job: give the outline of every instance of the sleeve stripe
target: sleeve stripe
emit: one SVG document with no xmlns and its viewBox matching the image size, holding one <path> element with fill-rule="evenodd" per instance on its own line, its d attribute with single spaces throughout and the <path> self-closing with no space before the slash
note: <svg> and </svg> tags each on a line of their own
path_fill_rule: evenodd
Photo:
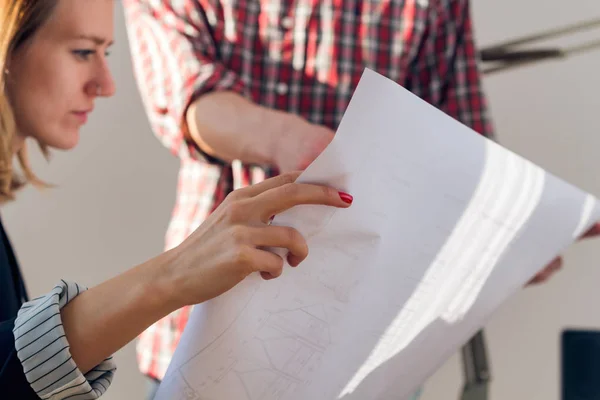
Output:
<svg viewBox="0 0 600 400">
<path fill-rule="evenodd" d="M 40 310 L 35 314 L 18 326 L 15 327 L 15 329 L 19 329 L 20 328 L 25 324 L 30 323 L 31 320 L 48 309 L 54 306 L 53 304 L 49 304 L 44 308 Z M 45 302 L 48 301 L 47 299 Z"/>
<path fill-rule="evenodd" d="M 18 354 L 20 352 L 32 344 L 37 343 L 39 339 L 40 339 L 45 336 L 45 335 L 50 333 L 55 329 L 62 326 L 63 325 L 59 323 L 59 324 L 47 330 L 45 333 L 34 339 L 30 342 L 17 350 Z"/>
<path fill-rule="evenodd" d="M 70 348 L 69 347 L 68 345 L 63 347 L 58 351 L 43 361 L 39 363 L 29 370 L 24 372 L 26 373 L 24 374 L 29 374 L 34 370 L 45 364 L 47 362 L 54 359 L 57 356 L 66 349 Z M 67 361 L 63 361 L 59 366 L 63 364 Z M 25 363 L 25 360 L 21 361 Z M 53 370 L 49 372 L 53 372 L 55 370 Z M 33 383 L 35 382 L 30 382 Z"/>
<path fill-rule="evenodd" d="M 88 382 L 85 380 L 83 381 L 75 384 L 71 386 L 69 386 L 53 393 L 54 396 L 65 391 L 76 388 L 78 386 L 80 386 L 85 384 Z"/>
<path fill-rule="evenodd" d="M 36 391 L 37 393 L 42 392 L 62 380 L 69 375 L 74 372 L 77 368 L 76 365 L 75 367 L 68 372 L 69 373 L 64 374 L 53 382 L 45 387 L 41 389 Z M 49 372 L 38 378 L 34 381 L 29 383 L 32 384 L 32 385 L 41 379 L 45 377 L 58 370 L 59 368 L 67 363 L 73 359 L 69 357 L 65 360 L 59 365 Z"/>
<path fill-rule="evenodd" d="M 22 362 L 27 362 L 30 358 L 35 356 L 46 349 L 50 346 L 55 343 L 62 338 L 66 337 L 64 336 L 66 335 L 60 335 L 52 341 L 44 346 L 44 347 L 32 354 L 28 357 L 23 360 Z M 44 334 L 44 335 L 48 333 L 48 331 Z"/>
<path fill-rule="evenodd" d="M 31 332 L 42 325 L 44 323 L 48 321 L 54 317 L 60 315 L 60 314 L 59 310 L 48 317 L 43 321 L 37 325 L 31 328 L 27 331 L 23 333 L 14 340 L 18 341 L 25 335 Z M 26 323 L 30 321 L 24 321 L 26 322 L 19 325 L 21 327 L 28 324 Z M 15 331 L 19 331 L 16 328 Z"/>
</svg>

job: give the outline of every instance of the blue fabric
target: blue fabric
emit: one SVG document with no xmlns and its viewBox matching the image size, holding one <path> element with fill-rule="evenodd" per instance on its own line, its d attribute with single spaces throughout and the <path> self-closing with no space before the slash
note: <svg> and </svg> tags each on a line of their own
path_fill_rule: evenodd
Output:
<svg viewBox="0 0 600 400">
<path fill-rule="evenodd" d="M 10 320 L 16 317 L 19 309 L 23 303 L 27 300 L 27 296 L 25 288 L 16 258 L 12 249 L 10 242 L 0 220 L 0 321 Z"/>
<path fill-rule="evenodd" d="M 0 220 L 0 397 L 23 400 L 40 400 L 32 389 L 26 378 L 15 348 L 15 339 L 13 333 L 14 323 L 18 310 L 27 298 L 25 287 L 18 265 L 8 238 Z"/>
</svg>

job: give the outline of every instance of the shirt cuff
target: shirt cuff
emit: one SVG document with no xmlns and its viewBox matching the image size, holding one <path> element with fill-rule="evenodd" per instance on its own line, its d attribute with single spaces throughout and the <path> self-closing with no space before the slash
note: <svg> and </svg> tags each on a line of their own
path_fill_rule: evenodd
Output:
<svg viewBox="0 0 600 400">
<path fill-rule="evenodd" d="M 50 293 L 26 303 L 21 308 L 18 313 L 13 331 L 18 358 L 21 362 L 26 377 L 32 388 L 41 399 L 59 400 L 69 398 L 80 400 L 89 400 L 96 399 L 103 395 L 111 383 L 116 370 L 116 366 L 111 356 L 86 374 L 82 374 L 72 358 L 70 352 L 70 347 L 65 334 L 61 318 L 60 309 L 82 292 L 88 289 L 75 283 L 62 281 Z"/>
</svg>

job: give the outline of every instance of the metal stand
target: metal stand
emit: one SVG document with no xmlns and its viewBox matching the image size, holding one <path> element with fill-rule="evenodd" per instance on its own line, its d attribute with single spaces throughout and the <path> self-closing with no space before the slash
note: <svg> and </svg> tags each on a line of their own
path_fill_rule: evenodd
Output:
<svg viewBox="0 0 600 400">
<path fill-rule="evenodd" d="M 480 50 L 480 59 L 486 66 L 483 70 L 483 74 L 488 75 L 517 67 L 523 66 L 542 61 L 562 59 L 575 55 L 594 50 L 600 50 L 600 40 L 592 40 L 585 43 L 568 47 L 546 47 L 530 49 L 524 47 L 535 42 L 595 29 L 600 29 L 600 19 L 594 19 L 579 23 L 536 34 L 488 47 Z"/>
<path fill-rule="evenodd" d="M 465 379 L 461 400 L 488 400 L 488 389 L 491 376 L 489 367 L 484 335 L 482 330 L 475 335 L 469 341 L 462 349 L 463 370 Z"/>
</svg>

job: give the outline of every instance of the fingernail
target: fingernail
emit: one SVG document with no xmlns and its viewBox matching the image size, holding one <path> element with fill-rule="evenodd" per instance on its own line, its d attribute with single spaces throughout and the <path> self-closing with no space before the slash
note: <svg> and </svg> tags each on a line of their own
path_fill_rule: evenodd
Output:
<svg viewBox="0 0 600 400">
<path fill-rule="evenodd" d="M 353 200 L 353 196 L 350 195 L 350 194 L 343 192 L 339 192 L 339 195 L 342 200 L 346 203 L 348 204 L 352 204 Z"/>
</svg>

